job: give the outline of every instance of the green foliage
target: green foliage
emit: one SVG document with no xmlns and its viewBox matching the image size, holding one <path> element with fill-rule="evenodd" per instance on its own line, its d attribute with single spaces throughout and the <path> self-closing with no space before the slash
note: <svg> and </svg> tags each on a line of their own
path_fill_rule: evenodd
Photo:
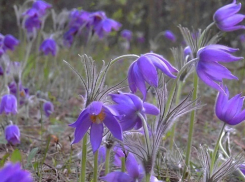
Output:
<svg viewBox="0 0 245 182">
<path fill-rule="evenodd" d="M 28 168 L 30 165 L 33 158 L 34 158 L 38 151 L 38 148 L 33 148 L 29 154 L 27 160 L 26 168 Z"/>
<path fill-rule="evenodd" d="M 12 163 L 13 161 L 14 163 L 17 162 L 21 162 L 22 158 L 21 153 L 18 149 L 15 149 L 12 154 L 10 159 Z"/>
</svg>

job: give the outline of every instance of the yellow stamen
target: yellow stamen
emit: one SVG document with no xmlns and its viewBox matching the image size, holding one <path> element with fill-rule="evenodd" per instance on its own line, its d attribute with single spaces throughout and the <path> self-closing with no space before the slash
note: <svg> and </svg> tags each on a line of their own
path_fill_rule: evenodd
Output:
<svg viewBox="0 0 245 182">
<path fill-rule="evenodd" d="M 92 122 L 98 124 L 102 123 L 105 118 L 105 112 L 104 114 L 103 110 L 97 115 L 90 115 L 90 118 Z"/>
</svg>

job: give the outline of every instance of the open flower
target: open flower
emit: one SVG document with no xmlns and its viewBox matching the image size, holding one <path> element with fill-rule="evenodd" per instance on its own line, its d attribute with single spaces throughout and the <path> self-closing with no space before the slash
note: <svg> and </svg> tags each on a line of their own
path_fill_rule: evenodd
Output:
<svg viewBox="0 0 245 182">
<path fill-rule="evenodd" d="M 219 91 L 222 91 L 222 87 L 219 85 L 221 84 L 223 79 L 239 79 L 231 73 L 226 67 L 219 64 L 218 62 L 225 62 L 225 63 L 237 61 L 243 59 L 242 57 L 236 57 L 231 54 L 229 54 L 238 50 L 238 49 L 231 48 L 226 46 L 216 44 L 214 45 L 209 45 L 205 47 L 198 50 L 197 55 L 199 60 L 196 69 L 197 74 L 202 81 L 209 86 Z"/>
<path fill-rule="evenodd" d="M 143 101 L 137 96 L 133 94 L 127 93 L 121 93 L 119 94 L 112 94 L 110 95 L 112 99 L 112 100 L 117 104 L 110 107 L 112 107 L 116 110 L 117 110 L 120 115 L 119 118 L 121 126 L 123 131 L 129 130 L 133 128 L 138 129 L 142 127 L 142 121 L 138 114 L 139 113 L 143 116 L 145 117 L 145 114 L 158 115 L 159 113 L 159 109 L 155 106 L 149 103 L 145 102 L 143 104 Z"/>
<path fill-rule="evenodd" d="M 229 100 L 229 91 L 227 87 L 224 88 L 225 92 L 219 92 L 217 97 L 215 111 L 218 118 L 222 121 L 230 125 L 236 125 L 242 122 L 245 118 L 245 108 L 243 111 L 242 109 L 244 98 L 245 97 L 241 97 L 241 94 L 237 94 L 237 95 L 233 97 Z"/>
<path fill-rule="evenodd" d="M 213 17 L 214 21 L 219 29 L 223 31 L 228 32 L 240 29 L 245 29 L 245 26 L 243 25 L 236 25 L 239 23 L 245 18 L 245 15 L 239 14 L 236 13 L 241 10 L 241 3 L 237 4 L 236 1 L 237 0 L 233 0 L 233 2 L 232 3 L 222 7 L 218 9 L 215 13 Z"/>
<path fill-rule="evenodd" d="M 15 145 L 20 143 L 20 131 L 17 125 L 11 125 L 13 124 L 9 125 L 5 128 L 5 138 L 8 142 L 9 143 L 13 143 L 11 144 Z"/>
<path fill-rule="evenodd" d="M 128 73 L 128 81 L 130 90 L 134 93 L 136 92 L 138 88 L 143 95 L 145 101 L 146 95 L 146 87 L 145 82 L 154 87 L 158 87 L 158 77 L 157 70 L 156 68 L 160 69 L 162 72 L 171 78 L 176 78 L 176 76 L 172 74 L 178 72 L 178 70 L 171 65 L 165 58 L 160 55 L 153 53 L 148 53 L 141 55 L 138 59 L 131 64 Z"/>
<path fill-rule="evenodd" d="M 117 31 L 121 26 L 122 25 L 118 22 L 114 20 L 109 18 L 106 18 L 102 20 L 94 26 L 94 29 L 96 33 L 99 37 L 101 39 L 107 34 L 111 32 L 112 30 L 113 29 Z"/>
<path fill-rule="evenodd" d="M 4 95 L 1 100 L 0 107 L 0 114 L 4 113 L 8 115 L 9 114 L 16 114 L 17 112 L 17 100 L 15 96 L 10 94 L 6 94 L 8 95 Z"/>
<path fill-rule="evenodd" d="M 54 56 L 56 56 L 57 50 L 56 43 L 54 39 L 50 38 L 46 39 L 45 39 L 40 46 L 39 50 L 41 51 L 46 55 L 50 54 L 49 53 L 53 55 Z"/>
<path fill-rule="evenodd" d="M 123 139 L 122 135 L 122 131 L 121 127 L 116 118 L 117 113 L 113 109 L 108 106 L 105 106 L 102 102 L 98 101 L 94 101 L 85 109 L 84 109 L 78 118 L 77 121 L 72 124 L 68 125 L 77 129 L 75 129 L 74 139 L 72 143 L 72 144 L 77 143 L 82 139 L 84 135 L 91 126 L 90 133 L 90 139 L 93 151 L 94 152 L 99 148 L 102 140 L 103 132 L 103 122 L 115 138 L 121 140 Z"/>
</svg>

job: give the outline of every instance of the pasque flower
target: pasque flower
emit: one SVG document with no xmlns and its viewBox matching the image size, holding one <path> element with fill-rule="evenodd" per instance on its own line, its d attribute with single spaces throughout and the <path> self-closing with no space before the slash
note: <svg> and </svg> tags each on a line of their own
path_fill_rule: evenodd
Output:
<svg viewBox="0 0 245 182">
<path fill-rule="evenodd" d="M 9 162 L 5 164 L 3 168 L 0 169 L 0 176 L 1 182 L 16 182 L 14 181 L 23 182 L 32 182 L 34 181 L 32 177 L 30 172 L 26 170 L 23 170 L 20 163 L 18 163 L 14 164 Z"/>
<path fill-rule="evenodd" d="M 43 109 L 46 116 L 47 117 L 48 117 L 52 114 L 54 110 L 54 106 L 53 106 L 52 102 L 46 101 L 48 102 L 43 103 Z"/>
<path fill-rule="evenodd" d="M 129 153 L 127 156 L 126 165 L 127 173 L 117 171 L 113 172 L 112 172 L 101 178 L 103 180 L 109 182 L 123 182 L 121 181 L 130 182 L 134 182 L 138 181 L 141 182 L 143 179 L 144 175 L 144 171 L 141 165 L 139 165 L 133 154 Z"/>
<path fill-rule="evenodd" d="M 245 97 L 241 97 L 241 94 L 238 94 L 230 99 L 229 98 L 229 91 L 227 87 L 224 88 L 225 92 L 219 92 L 217 97 L 215 111 L 218 118 L 222 121 L 230 125 L 236 125 L 242 122 L 245 118 L 245 108 L 243 111 L 242 109 L 244 98 Z"/>
<path fill-rule="evenodd" d="M 177 41 L 176 40 L 176 38 L 172 31 L 168 30 L 167 29 L 164 33 L 164 35 L 165 37 L 173 42 Z"/>
<path fill-rule="evenodd" d="M 222 7 L 218 9 L 215 13 L 213 17 L 214 21 L 219 29 L 223 31 L 228 32 L 240 29 L 245 29 L 245 26 L 243 25 L 236 25 L 239 23 L 245 18 L 245 15 L 241 14 L 237 14 L 238 10 L 239 12 L 241 8 L 241 3 L 237 4 L 236 1 L 237 0 L 233 0 L 233 2 L 232 3 Z"/>
<path fill-rule="evenodd" d="M 51 8 L 52 6 L 52 5 L 44 1 L 40 0 L 37 0 L 33 3 L 32 8 L 37 10 L 41 16 L 45 15 L 47 9 Z"/>
<path fill-rule="evenodd" d="M 12 50 L 13 51 L 16 45 L 17 46 L 19 44 L 19 40 L 18 40 L 13 36 L 9 34 L 7 35 L 5 35 L 4 38 L 3 42 L 4 44 L 4 48 L 7 49 Z"/>
<path fill-rule="evenodd" d="M 219 83 L 221 83 L 223 79 L 239 79 L 235 76 L 231 73 L 225 66 L 219 64 L 218 62 L 225 62 L 225 63 L 237 61 L 242 59 L 242 57 L 237 57 L 232 55 L 231 53 L 232 53 L 238 50 L 239 49 L 232 48 L 225 46 L 216 44 L 214 45 L 209 45 L 205 47 L 198 50 L 197 55 L 199 60 L 196 69 L 196 71 L 199 77 L 204 83 L 213 88 L 219 91 L 223 90 Z"/>
<path fill-rule="evenodd" d="M 112 99 L 112 100 L 117 104 L 110 107 L 112 107 L 116 110 L 117 110 L 120 115 L 119 117 L 118 117 L 121 122 L 120 123 L 123 131 L 129 130 L 133 128 L 138 129 L 142 127 L 142 121 L 138 114 L 140 114 L 144 116 L 144 118 L 146 114 L 157 115 L 159 114 L 159 109 L 155 106 L 149 103 L 145 102 L 144 102 L 137 96 L 133 94 L 129 93 L 122 93 L 118 94 L 112 94 L 110 95 Z"/>
<path fill-rule="evenodd" d="M 8 142 L 9 143 L 13 143 L 11 144 L 15 145 L 20 143 L 20 131 L 17 125 L 13 125 L 12 124 L 8 125 L 5 129 L 5 138 Z"/>
<path fill-rule="evenodd" d="M 139 58 L 131 64 L 128 73 L 128 81 L 130 90 L 134 93 L 139 89 L 140 91 L 143 95 L 144 99 L 146 98 L 146 87 L 145 82 L 154 87 L 158 87 L 158 75 L 157 70 L 156 68 L 160 69 L 162 72 L 171 78 L 176 78 L 176 76 L 172 73 L 176 73 L 179 71 L 171 65 L 165 58 L 160 55 L 153 53 L 147 53 L 142 55 Z"/>
<path fill-rule="evenodd" d="M 129 30 L 125 30 L 127 29 L 123 30 L 121 33 L 121 36 L 125 39 L 129 41 L 132 39 L 132 32 Z"/>
<path fill-rule="evenodd" d="M 39 50 L 41 51 L 46 55 L 50 54 L 49 53 L 53 55 L 54 56 L 56 56 L 57 50 L 57 48 L 55 40 L 51 38 L 47 38 L 49 39 L 45 39 L 40 46 Z"/>
<path fill-rule="evenodd" d="M 122 129 L 115 116 L 119 114 L 112 108 L 103 104 L 102 102 L 98 101 L 93 101 L 87 108 L 82 111 L 76 122 L 73 122 L 75 123 L 68 125 L 77 129 L 75 129 L 74 139 L 72 143 L 72 144 L 77 143 L 82 139 L 84 135 L 91 126 L 90 133 L 90 139 L 93 151 L 94 152 L 99 148 L 102 140 L 103 132 L 103 124 L 105 124 L 115 138 L 121 140 L 123 139 L 122 134 Z"/>
<path fill-rule="evenodd" d="M 8 95 L 4 95 L 1 100 L 0 107 L 0 114 L 4 113 L 7 114 L 16 114 L 17 112 L 17 100 L 15 96 L 11 94 L 6 94 Z"/>
<path fill-rule="evenodd" d="M 106 18 L 100 21 L 100 22 L 95 24 L 94 26 L 94 30 L 97 35 L 102 39 L 104 36 L 112 31 L 112 29 L 117 30 L 121 27 L 121 24 L 118 22 L 114 20 L 109 18 Z"/>
</svg>

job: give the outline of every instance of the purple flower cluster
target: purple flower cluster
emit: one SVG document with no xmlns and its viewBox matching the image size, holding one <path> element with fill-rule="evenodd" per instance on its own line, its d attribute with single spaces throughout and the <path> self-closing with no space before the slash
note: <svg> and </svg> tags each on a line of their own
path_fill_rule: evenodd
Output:
<svg viewBox="0 0 245 182">
<path fill-rule="evenodd" d="M 24 24 L 24 28 L 26 29 L 28 33 L 33 33 L 33 31 L 40 29 L 42 24 L 42 19 L 45 15 L 46 14 L 46 10 L 51 8 L 52 6 L 44 1 L 40 0 L 35 0 L 33 4 L 32 3 L 32 7 L 25 12 L 24 11 L 23 16 L 25 16 Z"/>
<path fill-rule="evenodd" d="M 76 10 L 71 11 L 70 16 L 69 24 L 69 28 L 67 32 L 65 32 L 64 37 L 64 44 L 69 47 L 73 42 L 74 36 L 80 33 L 82 29 L 86 27 L 88 31 L 92 31 L 96 33 L 101 40 L 104 36 L 112 31 L 112 29 L 117 30 L 121 27 L 121 24 L 114 20 L 107 17 L 104 11 L 90 12 L 74 9 Z"/>
<path fill-rule="evenodd" d="M 17 46 L 19 44 L 19 40 L 18 40 L 13 36 L 9 34 L 4 36 L 5 35 L 0 34 L 0 57 L 8 50 L 9 50 L 13 51 L 16 45 Z"/>
</svg>

